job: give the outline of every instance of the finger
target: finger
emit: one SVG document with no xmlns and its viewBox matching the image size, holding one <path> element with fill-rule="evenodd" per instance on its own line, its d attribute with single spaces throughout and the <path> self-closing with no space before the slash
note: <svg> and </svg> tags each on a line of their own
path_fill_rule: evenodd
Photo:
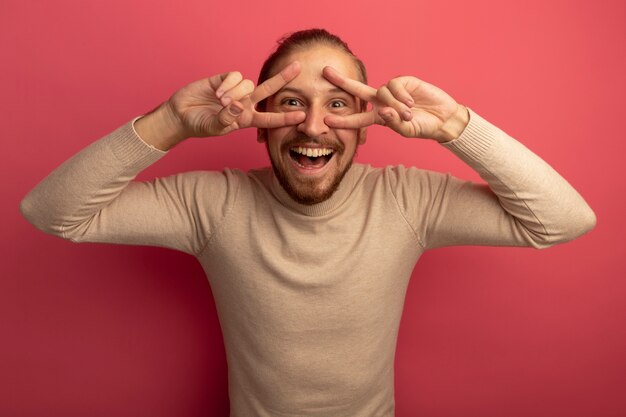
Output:
<svg viewBox="0 0 626 417">
<path fill-rule="evenodd" d="M 376 98 L 376 89 L 370 86 L 353 79 L 346 77 L 332 67 L 328 66 L 323 69 L 323 76 L 333 84 L 349 93 L 366 101 L 371 102 Z"/>
<path fill-rule="evenodd" d="M 270 78 L 258 86 L 252 93 L 250 97 L 253 105 L 263 100 L 279 91 L 283 87 L 297 76 L 300 72 L 301 67 L 298 61 L 294 61 L 283 69 L 276 75 Z"/>
<path fill-rule="evenodd" d="M 405 104 L 409 107 L 413 107 L 414 101 L 411 95 L 406 88 L 406 84 L 400 80 L 402 79 L 395 78 L 390 81 L 387 86 L 391 92 L 397 99 Z"/>
<path fill-rule="evenodd" d="M 404 136 L 410 137 L 411 133 L 414 129 L 413 124 L 409 122 L 402 120 L 396 110 L 392 107 L 384 107 L 378 110 L 379 115 L 383 120 L 385 125 Z"/>
<path fill-rule="evenodd" d="M 401 115 L 403 120 L 408 121 L 412 119 L 412 113 L 409 107 L 405 104 L 399 101 L 391 92 L 387 86 L 383 86 L 377 90 L 377 98 L 386 106 L 392 107 L 397 113 L 397 114 Z"/>
<path fill-rule="evenodd" d="M 251 94 L 254 90 L 254 84 L 250 79 L 245 79 L 240 82 L 229 90 L 225 91 L 220 99 L 222 105 L 226 106 L 233 101 L 241 100 L 244 97 Z"/>
<path fill-rule="evenodd" d="M 214 87 L 216 91 L 216 97 L 221 98 L 224 93 L 235 86 L 242 81 L 243 77 L 241 73 L 237 71 L 233 71 L 225 74 L 221 74 L 221 81 L 218 85 Z"/>
<path fill-rule="evenodd" d="M 357 113 L 350 115 L 346 116 L 342 116 L 332 115 L 325 117 L 324 121 L 328 126 L 333 128 L 352 129 L 356 129 L 369 126 L 376 123 L 376 113 L 372 111 L 362 113 Z"/>
<path fill-rule="evenodd" d="M 233 102 L 228 106 L 223 108 L 217 115 L 217 121 L 220 125 L 217 130 L 221 132 L 224 128 L 233 124 L 241 114 L 243 110 L 243 105 L 239 102 Z"/>
<path fill-rule="evenodd" d="M 266 112 L 259 112 L 255 113 L 251 125 L 258 128 L 277 128 L 287 126 L 296 125 L 303 122 L 307 115 L 302 111 L 290 111 L 282 113 Z"/>
</svg>

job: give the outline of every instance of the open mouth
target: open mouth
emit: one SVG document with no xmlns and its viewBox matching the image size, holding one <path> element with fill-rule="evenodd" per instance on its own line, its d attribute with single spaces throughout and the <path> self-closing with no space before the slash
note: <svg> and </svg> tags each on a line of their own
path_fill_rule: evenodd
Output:
<svg viewBox="0 0 626 417">
<path fill-rule="evenodd" d="M 330 160 L 333 156 L 335 152 L 332 148 L 318 148 L 298 147 L 294 147 L 289 150 L 290 156 L 299 167 L 306 169 L 318 169 L 324 167 Z"/>
</svg>

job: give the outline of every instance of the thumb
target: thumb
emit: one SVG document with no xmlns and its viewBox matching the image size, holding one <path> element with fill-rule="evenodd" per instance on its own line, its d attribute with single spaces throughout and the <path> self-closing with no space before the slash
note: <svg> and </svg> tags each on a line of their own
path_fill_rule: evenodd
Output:
<svg viewBox="0 0 626 417">
<path fill-rule="evenodd" d="M 400 117 L 396 110 L 390 107 L 383 107 L 378 112 L 379 116 L 383 119 L 385 126 L 387 126 L 396 132 L 400 132 L 403 121 Z"/>
<path fill-rule="evenodd" d="M 243 105 L 237 101 L 233 101 L 227 106 L 222 109 L 218 114 L 217 119 L 221 127 L 225 128 L 229 126 L 236 121 L 243 111 Z"/>
</svg>

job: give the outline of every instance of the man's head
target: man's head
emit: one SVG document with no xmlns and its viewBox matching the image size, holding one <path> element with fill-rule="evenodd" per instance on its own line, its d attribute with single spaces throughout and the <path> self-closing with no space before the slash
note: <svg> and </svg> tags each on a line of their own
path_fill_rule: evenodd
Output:
<svg viewBox="0 0 626 417">
<path fill-rule="evenodd" d="M 260 111 L 284 112 L 298 110 L 306 112 L 306 120 L 298 125 L 272 129 L 258 129 L 259 142 L 265 142 L 274 172 L 282 186 L 293 199 L 303 204 L 316 204 L 329 198 L 337 188 L 350 167 L 358 145 L 365 142 L 366 129 L 339 129 L 327 127 L 323 119 L 329 115 L 346 115 L 363 111 L 367 104 L 337 87 L 324 78 L 322 71 L 324 67 L 331 66 L 346 76 L 367 83 L 365 67 L 340 38 L 321 29 L 312 29 L 294 33 L 280 40 L 277 49 L 265 62 L 260 73 L 258 84 L 274 75 L 291 62 L 298 61 L 301 67 L 299 75 L 275 94 L 257 105 Z"/>
</svg>

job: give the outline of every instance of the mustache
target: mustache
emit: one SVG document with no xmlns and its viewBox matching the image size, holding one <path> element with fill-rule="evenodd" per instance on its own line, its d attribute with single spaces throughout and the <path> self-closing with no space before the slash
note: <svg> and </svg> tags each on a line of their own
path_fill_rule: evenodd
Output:
<svg viewBox="0 0 626 417">
<path fill-rule="evenodd" d="M 333 148 L 336 152 L 343 152 L 345 149 L 345 145 L 340 141 L 334 141 L 327 138 L 319 137 L 310 137 L 303 134 L 299 134 L 295 136 L 287 141 L 282 145 L 283 151 L 287 151 L 293 147 L 297 145 L 308 144 L 315 145 L 321 147 Z"/>
</svg>

